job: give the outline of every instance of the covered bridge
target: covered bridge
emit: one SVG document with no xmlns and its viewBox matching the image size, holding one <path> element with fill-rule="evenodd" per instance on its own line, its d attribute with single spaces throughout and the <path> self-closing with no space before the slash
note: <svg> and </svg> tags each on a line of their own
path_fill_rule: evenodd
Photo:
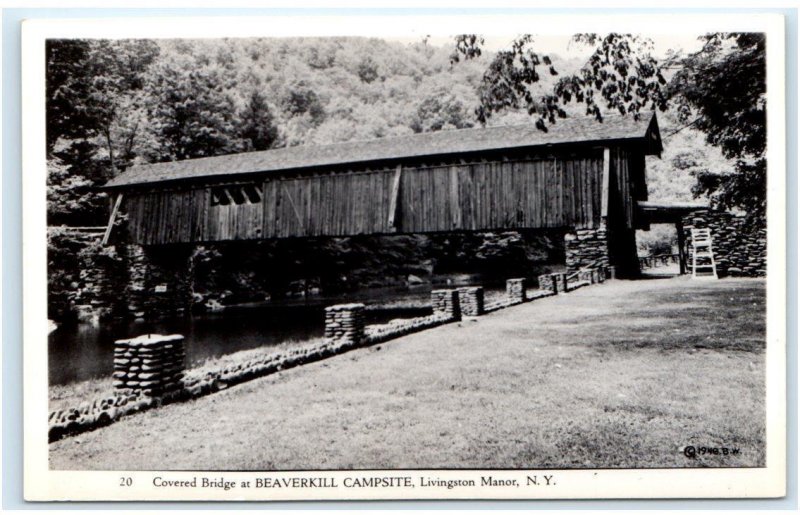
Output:
<svg viewBox="0 0 800 515">
<path fill-rule="evenodd" d="M 317 146 L 303 146 L 135 166 L 108 182 L 105 187 L 115 198 L 109 230 L 120 207 L 128 214 L 129 242 L 144 249 L 173 248 L 199 243 L 259 239 L 527 229 L 563 229 L 569 271 L 595 263 L 616 266 L 618 275 L 638 273 L 634 230 L 648 226 L 637 204 L 648 199 L 644 156 L 661 153 L 662 147 L 656 116 L 652 113 L 636 120 L 631 116 L 608 116 L 601 122 L 589 117 L 561 119 L 545 133 L 530 125 L 453 130 Z"/>
</svg>

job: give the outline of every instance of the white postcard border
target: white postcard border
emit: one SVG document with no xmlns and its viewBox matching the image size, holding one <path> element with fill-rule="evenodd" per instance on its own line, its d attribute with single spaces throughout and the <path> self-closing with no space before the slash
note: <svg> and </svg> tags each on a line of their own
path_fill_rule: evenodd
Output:
<svg viewBox="0 0 800 515">
<path fill-rule="evenodd" d="M 22 44 L 23 220 L 24 455 L 25 500 L 310 500 L 393 499 L 717 498 L 724 497 L 780 497 L 786 493 L 786 219 L 785 191 L 786 181 L 784 17 L 774 14 L 555 15 L 322 16 L 227 17 L 54 20 L 32 20 L 24 22 Z M 48 468 L 47 419 L 47 317 L 46 202 L 44 41 L 48 38 L 157 38 L 319 36 L 349 35 L 419 37 L 474 32 L 484 34 L 509 34 L 509 39 L 518 33 L 569 34 L 580 32 L 607 32 L 612 30 L 655 34 L 667 32 L 767 31 L 768 181 L 767 373 L 767 466 L 763 468 L 663 469 L 605 469 L 501 471 L 440 470 L 430 471 L 236 472 L 53 471 Z M 297 488 L 269 489 L 157 488 L 152 481 L 158 476 L 172 480 L 199 478 L 237 480 L 271 477 L 330 477 L 342 484 L 346 478 L 376 475 L 474 479 L 489 475 L 525 480 L 529 476 L 553 476 L 555 486 L 508 489 L 486 487 L 472 490 L 436 488 Z M 120 487 L 121 477 L 132 477 L 132 487 Z"/>
</svg>

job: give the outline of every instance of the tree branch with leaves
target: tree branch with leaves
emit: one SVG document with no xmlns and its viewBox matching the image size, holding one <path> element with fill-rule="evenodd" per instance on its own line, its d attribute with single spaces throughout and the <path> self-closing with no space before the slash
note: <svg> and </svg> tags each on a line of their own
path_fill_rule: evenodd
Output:
<svg viewBox="0 0 800 515">
<path fill-rule="evenodd" d="M 549 56 L 535 51 L 535 38 L 528 33 L 515 38 L 508 49 L 497 52 L 484 74 L 479 89 L 479 105 L 475 113 L 482 124 L 495 113 L 508 109 L 523 109 L 536 118 L 536 126 L 544 131 L 559 118 L 567 117 L 564 105 L 574 102 L 586 104 L 586 114 L 602 121 L 605 112 L 612 111 L 631 115 L 638 119 L 644 109 L 666 109 L 667 99 L 665 92 L 666 81 L 659 68 L 657 60 L 651 55 L 652 42 L 637 35 L 613 33 L 603 37 L 593 34 L 576 34 L 572 42 L 598 46 L 578 73 L 560 78 L 550 94 L 533 95 L 532 86 L 540 80 L 543 67 L 551 76 L 559 75 Z M 471 59 L 481 55 L 480 46 L 485 43 L 482 37 L 474 35 L 461 35 L 456 37 L 456 45 L 452 62 L 458 62 L 459 58 Z"/>
</svg>

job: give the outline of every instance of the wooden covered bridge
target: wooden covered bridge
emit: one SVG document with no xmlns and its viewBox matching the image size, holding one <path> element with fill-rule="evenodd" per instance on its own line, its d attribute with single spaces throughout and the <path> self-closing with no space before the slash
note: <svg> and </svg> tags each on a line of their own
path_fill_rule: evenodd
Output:
<svg viewBox="0 0 800 515">
<path fill-rule="evenodd" d="M 655 114 L 636 120 L 631 116 L 607 116 L 602 123 L 588 117 L 562 119 L 543 132 L 530 125 L 453 130 L 318 146 L 304 146 L 136 166 L 125 171 L 105 186 L 114 197 L 114 217 L 120 208 L 127 212 L 130 243 L 145 249 L 198 243 L 259 239 L 527 229 L 564 229 L 568 269 L 576 269 L 598 260 L 616 267 L 619 275 L 637 273 L 635 229 L 648 227 L 648 220 L 637 204 L 647 200 L 645 155 L 661 154 L 662 144 Z"/>
</svg>

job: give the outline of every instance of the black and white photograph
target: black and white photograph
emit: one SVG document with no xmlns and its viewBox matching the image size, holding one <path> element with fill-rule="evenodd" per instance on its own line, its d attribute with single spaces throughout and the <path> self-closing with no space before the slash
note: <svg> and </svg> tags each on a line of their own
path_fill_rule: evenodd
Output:
<svg viewBox="0 0 800 515">
<path fill-rule="evenodd" d="M 637 31 L 550 30 L 387 34 L 208 37 L 50 37 L 43 39 L 44 121 L 40 152 L 46 175 L 46 317 L 47 335 L 35 354 L 48 404 L 29 416 L 47 427 L 39 433 L 48 472 L 132 471 L 112 478 L 118 495 L 138 486 L 170 495 L 290 496 L 300 486 L 310 500 L 334 491 L 345 498 L 393 498 L 401 488 L 409 498 L 539 497 L 567 482 L 563 472 L 765 470 L 784 458 L 768 455 L 768 355 L 783 367 L 783 328 L 768 329 L 767 306 L 773 277 L 782 278 L 782 243 L 767 239 L 773 226 L 782 231 L 784 213 L 771 211 L 770 181 L 786 173 L 767 157 L 783 151 L 767 127 L 768 100 L 780 102 L 768 80 L 768 45 L 783 46 L 782 33 L 718 29 L 672 32 L 651 22 Z"/>
</svg>

